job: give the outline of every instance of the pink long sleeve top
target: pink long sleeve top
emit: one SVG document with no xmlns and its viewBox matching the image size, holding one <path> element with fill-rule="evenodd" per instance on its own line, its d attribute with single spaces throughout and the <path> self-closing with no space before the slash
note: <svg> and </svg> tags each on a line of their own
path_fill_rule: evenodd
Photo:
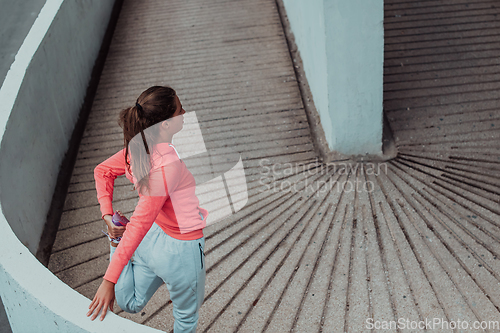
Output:
<svg viewBox="0 0 500 333">
<path fill-rule="evenodd" d="M 149 177 L 149 190 L 144 193 L 139 193 L 139 201 L 108 267 L 104 279 L 116 283 L 123 269 L 154 222 L 171 237 L 182 240 L 193 240 L 203 237 L 202 230 L 206 225 L 207 210 L 199 207 L 199 201 L 195 194 L 195 179 L 184 163 L 179 157 L 173 145 L 169 143 L 159 143 L 154 148 L 151 157 L 152 168 Z M 94 171 L 97 195 L 102 215 L 113 215 L 114 211 L 112 206 L 114 181 L 117 177 L 124 174 L 133 184 L 137 180 L 129 173 L 125 161 L 125 148 L 118 152 L 97 166 Z"/>
</svg>

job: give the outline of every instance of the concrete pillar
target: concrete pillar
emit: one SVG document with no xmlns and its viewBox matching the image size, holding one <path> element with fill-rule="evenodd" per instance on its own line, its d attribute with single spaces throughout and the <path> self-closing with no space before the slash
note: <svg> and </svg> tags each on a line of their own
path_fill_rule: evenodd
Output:
<svg viewBox="0 0 500 333">
<path fill-rule="evenodd" d="M 297 0 L 283 0 L 284 7 L 301 56 L 306 76 L 328 145 L 330 150 L 347 155 L 382 155 L 383 101 L 383 0 L 313 0 L 309 1 Z"/>
</svg>

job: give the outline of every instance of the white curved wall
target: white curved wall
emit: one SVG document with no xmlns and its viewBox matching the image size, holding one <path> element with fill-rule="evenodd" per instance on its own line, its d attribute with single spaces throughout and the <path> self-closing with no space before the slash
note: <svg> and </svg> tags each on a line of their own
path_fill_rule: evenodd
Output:
<svg viewBox="0 0 500 333">
<path fill-rule="evenodd" d="M 110 314 L 104 322 L 90 321 L 85 315 L 90 301 L 60 281 L 34 257 L 43 228 L 55 186 L 60 165 L 65 153 L 84 98 L 94 63 L 110 18 L 114 0 L 47 0 L 18 53 L 0 89 L 0 196 L 2 211 L 0 215 L 0 292 L 13 332 L 152 332 L 157 331 Z"/>
<path fill-rule="evenodd" d="M 135 332 L 140 333 L 155 332 L 159 331 L 122 318 L 110 312 L 102 322 L 98 320 L 92 321 L 85 316 L 88 310 L 89 300 L 72 289 L 57 278 L 36 259 L 19 241 L 13 232 L 4 216 L 0 214 L 0 233 L 2 237 L 0 244 L 0 291 L 13 333 L 25 333 L 30 332 L 45 333 L 114 332 Z"/>
<path fill-rule="evenodd" d="M 28 35 L 20 48 L 0 90 L 0 109 L 2 142 L 0 150 L 0 198 L 3 212 L 17 236 L 32 252 L 36 252 L 46 219 L 60 167 L 81 108 L 94 63 L 99 51 L 112 9 L 114 0 L 74 1 L 51 0 L 46 2 Z"/>
</svg>

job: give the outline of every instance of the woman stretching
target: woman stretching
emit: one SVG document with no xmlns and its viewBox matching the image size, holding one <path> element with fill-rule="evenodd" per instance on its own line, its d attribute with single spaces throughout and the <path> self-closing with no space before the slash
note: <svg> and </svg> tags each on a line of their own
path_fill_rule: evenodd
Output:
<svg viewBox="0 0 500 333">
<path fill-rule="evenodd" d="M 87 313 L 93 321 L 102 310 L 100 319 L 104 320 L 108 307 L 112 310 L 115 297 L 120 308 L 127 312 L 136 313 L 142 309 L 162 283 L 166 283 L 173 304 L 174 332 L 195 332 L 198 320 L 198 311 L 204 299 L 205 277 L 203 229 L 206 225 L 207 211 L 199 206 L 199 201 L 195 194 L 195 180 L 171 143 L 173 135 L 182 129 L 184 110 L 174 90 L 168 87 L 154 86 L 141 93 L 134 106 L 123 110 L 120 114 L 119 122 L 124 134 L 124 148 L 97 166 L 94 171 L 97 194 L 102 216 L 107 225 L 110 239 L 110 263 Z M 139 201 L 128 224 L 119 228 L 112 221 L 113 210 L 112 205 L 114 180 L 123 173 L 134 184 L 139 196 Z"/>
</svg>

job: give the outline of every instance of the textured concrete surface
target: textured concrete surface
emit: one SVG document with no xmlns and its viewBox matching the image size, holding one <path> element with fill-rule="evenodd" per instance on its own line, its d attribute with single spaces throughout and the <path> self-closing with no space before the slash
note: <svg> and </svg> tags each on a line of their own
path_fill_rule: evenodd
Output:
<svg viewBox="0 0 500 333">
<path fill-rule="evenodd" d="M 5 76 L 14 60 L 16 54 L 43 6 L 47 0 L 28 0 L 24 1 L 8 0 L 3 0 L 0 5 L 2 9 L 0 12 L 0 44 L 2 47 L 0 50 L 0 85 L 4 82 Z"/>
<path fill-rule="evenodd" d="M 103 227 L 96 198 L 92 173 L 93 167 L 123 146 L 116 120 L 119 109 L 133 104 L 138 94 L 152 84 L 167 84 L 176 88 L 186 111 L 196 111 L 208 149 L 218 153 L 231 146 L 243 156 L 250 201 L 240 212 L 205 229 L 207 275 L 205 301 L 200 311 L 199 332 L 365 332 L 367 317 L 377 321 L 403 320 L 490 321 L 500 321 L 500 210 L 499 107 L 497 75 L 500 71 L 497 36 L 500 32 L 497 1 L 385 1 L 385 33 L 384 108 L 393 130 L 399 155 L 389 162 L 376 165 L 341 162 L 327 166 L 317 162 L 275 1 L 191 1 L 125 2 L 81 146 L 60 227 L 49 266 L 56 275 L 85 296 L 92 298 L 108 264 L 108 247 L 99 230 Z M 164 285 L 140 314 L 119 314 L 131 320 L 170 332 L 173 326 L 172 305 Z M 113 207 L 130 215 L 137 200 L 126 179 L 118 178 Z M 471 328 L 436 330 L 442 332 L 472 332 Z M 222 170 L 222 163 L 213 166 Z"/>
<path fill-rule="evenodd" d="M 10 333 L 12 332 L 11 329 L 3 304 L 0 297 L 0 332 L 5 333 Z"/>
</svg>

